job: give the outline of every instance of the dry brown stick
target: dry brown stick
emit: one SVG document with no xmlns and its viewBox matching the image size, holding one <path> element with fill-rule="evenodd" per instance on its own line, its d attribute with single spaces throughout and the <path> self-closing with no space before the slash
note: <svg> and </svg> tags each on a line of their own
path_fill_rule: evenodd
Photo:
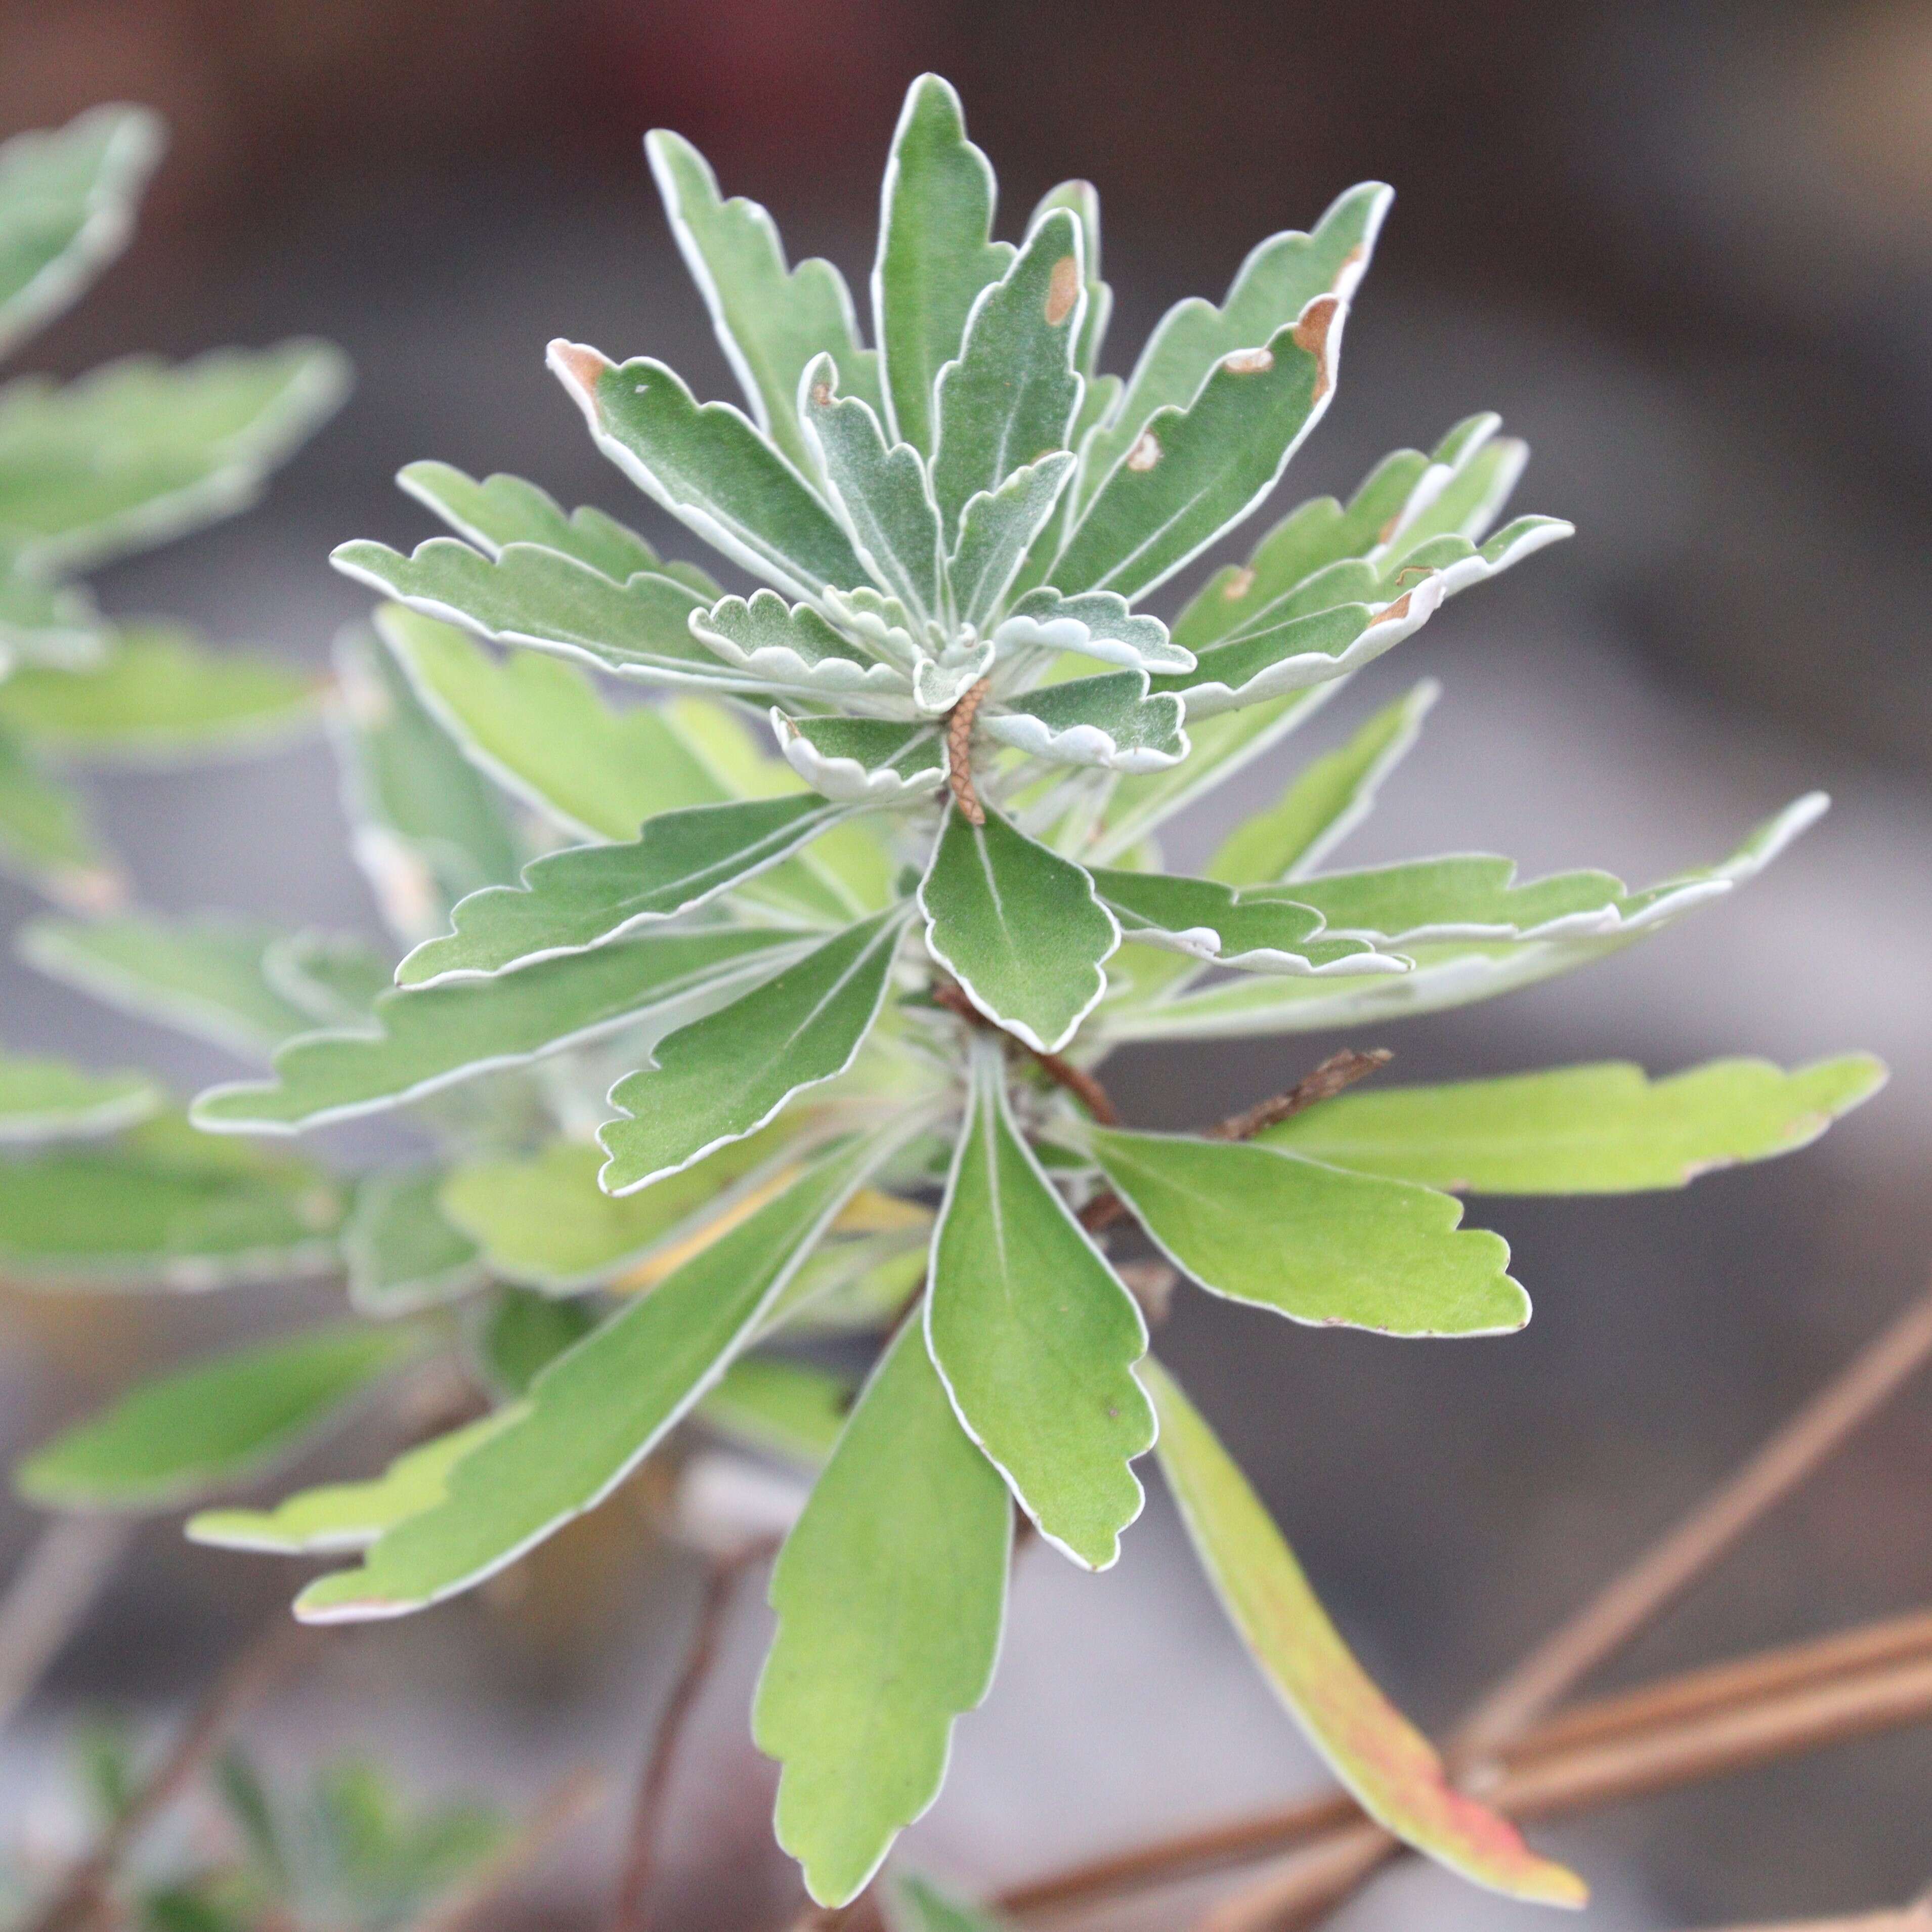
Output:
<svg viewBox="0 0 1932 1932">
<path fill-rule="evenodd" d="M 1502 1774 L 1484 1796 L 1500 1812 L 1529 1822 L 1654 1795 L 1682 1785 L 1730 1774 L 1879 1731 L 1932 1719 L 1932 1658 L 1921 1657 L 1791 1690 L 1684 1722 L 1560 1752 Z M 1385 1834 L 1365 1820 L 1331 1833 L 1260 1882 L 1223 1901 L 1199 1921 L 1198 1932 L 1304 1932 L 1330 1912 L 1364 1859 L 1378 1864 L 1385 1851 Z"/>
<path fill-rule="evenodd" d="M 974 788 L 971 772 L 970 740 L 977 712 L 991 690 L 991 678 L 984 678 L 970 688 L 958 700 L 947 715 L 945 733 L 948 784 L 960 812 L 976 827 L 985 824 L 986 812 Z"/>
<path fill-rule="evenodd" d="M 1860 1915 L 1725 1928 L 1725 1932 L 1924 1932 L 1930 1920 L 1923 1908 L 1914 1906 L 1900 1910 L 1884 1910 Z"/>
<path fill-rule="evenodd" d="M 1538 1726 L 1510 1750 L 1508 1762 L 1514 1768 L 1612 1738 L 1642 1735 L 1883 1665 L 1932 1659 L 1932 1612 L 1921 1612 L 1678 1674 L 1629 1691 L 1580 1705 Z M 1321 1834 L 1364 1822 L 1359 1806 L 1345 1792 L 1331 1791 L 1087 1862 L 1013 1888 L 1004 1898 L 1010 1909 L 1028 1912 L 1085 1904 L 1155 1884 L 1172 1882 L 1293 1849 Z"/>
<path fill-rule="evenodd" d="M 218 1675 L 157 1766 L 93 1850 L 76 1863 L 28 1926 L 27 1932 L 83 1932 L 106 1916 L 109 1888 L 122 1860 L 151 1825 L 197 1777 L 236 1720 L 283 1676 L 320 1647 L 322 1634 L 277 1613 L 268 1627 Z"/>
<path fill-rule="evenodd" d="M 0 1598 L 0 1726 L 4 1726 L 34 1689 L 49 1666 L 83 1622 L 126 1548 L 135 1527 L 132 1518 L 88 1514 L 57 1516 L 40 1532 Z"/>
<path fill-rule="evenodd" d="M 1392 1055 L 1388 1050 L 1377 1048 L 1365 1053 L 1345 1048 L 1328 1058 L 1289 1088 L 1202 1131 L 1204 1138 L 1243 1142 L 1336 1094 L 1389 1063 Z M 1129 1216 L 1131 1211 L 1116 1192 L 1106 1189 L 1087 1202 L 1078 1217 L 1088 1233 L 1096 1233 Z"/>
<path fill-rule="evenodd" d="M 686 1726 L 716 1660 L 720 1631 L 743 1560 L 716 1561 L 709 1566 L 691 1642 L 682 1670 L 670 1694 L 640 1780 L 626 1850 L 610 1920 L 610 1932 L 647 1932 L 649 1898 L 670 1778 Z"/>
<path fill-rule="evenodd" d="M 526 1869 L 560 1833 L 583 1815 L 602 1794 L 604 1779 L 596 1770 L 584 1767 L 569 1774 L 556 1786 L 507 1840 L 475 1870 L 434 1903 L 411 1924 L 407 1932 L 463 1932 L 511 1882 Z"/>
<path fill-rule="evenodd" d="M 1056 1054 L 1033 1048 L 1002 1028 L 980 1011 L 957 983 L 940 979 L 932 988 L 934 1001 L 979 1028 L 995 1033 L 1023 1049 L 1048 1078 L 1076 1096 L 1097 1123 L 1107 1127 L 1119 1124 L 1120 1116 L 1106 1088 L 1096 1076 Z"/>
</svg>

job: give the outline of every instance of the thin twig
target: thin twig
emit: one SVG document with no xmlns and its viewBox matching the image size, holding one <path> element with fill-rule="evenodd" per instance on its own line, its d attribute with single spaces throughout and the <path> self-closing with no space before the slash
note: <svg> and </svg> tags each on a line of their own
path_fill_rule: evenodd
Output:
<svg viewBox="0 0 1932 1932">
<path fill-rule="evenodd" d="M 513 1880 L 526 1870 L 559 1834 L 584 1814 L 602 1793 L 604 1781 L 600 1772 L 583 1767 L 562 1780 L 501 1846 L 467 1876 L 436 1900 L 412 1923 L 407 1932 L 463 1932 Z"/>
<path fill-rule="evenodd" d="M 716 1660 L 720 1630 L 743 1559 L 716 1562 L 709 1566 L 692 1640 L 682 1668 L 671 1690 L 640 1778 L 627 1846 L 610 1921 L 610 1932 L 648 1932 L 647 1906 L 670 1776 L 688 1723 Z"/>
<path fill-rule="evenodd" d="M 1390 1062 L 1390 1052 L 1378 1048 L 1364 1053 L 1345 1048 L 1329 1057 L 1289 1088 L 1203 1130 L 1203 1138 L 1241 1142 L 1339 1093 Z M 1105 1189 L 1091 1197 L 1078 1216 L 1081 1226 L 1090 1234 L 1097 1233 L 1131 1215 L 1131 1210 L 1117 1192 Z"/>
<path fill-rule="evenodd" d="M 960 698 L 947 716 L 945 732 L 948 784 L 960 812 L 976 828 L 985 824 L 986 814 L 974 786 L 971 772 L 970 740 L 976 713 L 991 690 L 989 677 L 979 680 Z"/>
<path fill-rule="evenodd" d="M 109 1889 L 122 1862 L 149 1826 L 193 1782 L 241 1714 L 293 1666 L 320 1648 L 322 1633 L 278 1614 L 259 1635 L 218 1675 L 155 1768 L 94 1848 L 74 1865 L 38 1914 L 28 1922 L 27 1932 L 82 1932 L 99 1924 L 109 1907 Z"/>
<path fill-rule="evenodd" d="M 979 1029 L 996 1033 L 1015 1046 L 1021 1048 L 1050 1079 L 1076 1096 L 1096 1122 L 1105 1127 L 1118 1125 L 1120 1118 L 1106 1088 L 1096 1076 L 1058 1054 L 1032 1047 L 999 1026 L 975 1006 L 962 988 L 951 980 L 938 980 L 931 988 L 934 1001 Z"/>
<path fill-rule="evenodd" d="M 0 1726 L 4 1726 L 34 1690 L 60 1651 L 82 1624 L 128 1546 L 134 1528 L 131 1518 L 88 1514 L 58 1516 L 41 1531 L 0 1598 Z"/>
<path fill-rule="evenodd" d="M 1925 1911 L 1914 1906 L 1901 1910 L 1883 1910 L 1862 1915 L 1727 1928 L 1724 1932 L 1924 1932 L 1929 1922 Z"/>
<path fill-rule="evenodd" d="M 1537 1726 L 1509 1750 L 1508 1764 L 1521 1768 L 1615 1738 L 1650 1736 L 1689 1721 L 1748 1708 L 1767 1700 L 1882 1666 L 1932 1660 L 1932 1611 L 1874 1624 L 1684 1672 L 1570 1708 Z M 1114 1854 L 1027 1882 L 1008 1892 L 1004 1901 L 1010 1910 L 1036 1912 L 1089 1904 L 1126 1892 L 1196 1876 L 1288 1851 L 1318 1836 L 1363 1822 L 1359 1806 L 1347 1793 L 1332 1791 Z"/>
<path fill-rule="evenodd" d="M 1393 1057 L 1389 1050 L 1378 1048 L 1364 1052 L 1345 1048 L 1328 1057 L 1288 1090 L 1228 1118 L 1206 1131 L 1208 1138 L 1244 1142 L 1335 1095 L 1388 1064 Z"/>
</svg>

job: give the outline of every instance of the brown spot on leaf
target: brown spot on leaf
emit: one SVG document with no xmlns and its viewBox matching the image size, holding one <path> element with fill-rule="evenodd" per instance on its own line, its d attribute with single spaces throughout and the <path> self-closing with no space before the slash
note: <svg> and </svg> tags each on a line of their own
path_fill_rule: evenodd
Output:
<svg viewBox="0 0 1932 1932">
<path fill-rule="evenodd" d="M 1338 288 L 1349 278 L 1351 271 L 1358 266 L 1365 258 L 1365 250 L 1362 244 L 1358 244 L 1349 250 L 1340 264 L 1331 288 Z"/>
<path fill-rule="evenodd" d="M 1330 382 L 1327 346 L 1330 331 L 1342 308 L 1338 298 L 1330 295 L 1316 297 L 1305 307 L 1292 332 L 1296 346 L 1316 359 L 1318 366 L 1312 399 L 1318 400 L 1328 391 Z"/>
<path fill-rule="evenodd" d="M 1238 374 L 1264 373 L 1274 367 L 1274 356 L 1265 345 L 1234 352 L 1223 358 L 1222 367 L 1230 374 Z"/>
<path fill-rule="evenodd" d="M 1059 258 L 1052 268 L 1045 308 L 1045 318 L 1049 327 L 1058 328 L 1065 323 L 1074 308 L 1080 292 L 1078 266 L 1075 256 L 1070 254 Z"/>
<path fill-rule="evenodd" d="M 1256 572 L 1251 568 L 1244 566 L 1236 569 L 1230 577 L 1222 593 L 1226 601 L 1238 601 L 1246 596 L 1252 589 L 1256 580 Z"/>
<path fill-rule="evenodd" d="M 1402 596 L 1388 607 L 1373 622 L 1378 624 L 1385 622 L 1402 620 L 1408 614 L 1413 592 L 1406 592 Z"/>
<path fill-rule="evenodd" d="M 586 400 L 592 395 L 603 371 L 612 366 L 607 358 L 593 348 L 560 340 L 550 344 L 548 358 L 552 366 L 563 379 L 580 393 Z"/>
<path fill-rule="evenodd" d="M 814 385 L 811 392 L 811 400 L 814 407 L 822 409 L 828 406 L 832 399 L 832 392 L 830 383 L 820 381 Z"/>
<path fill-rule="evenodd" d="M 1162 452 L 1159 441 L 1150 430 L 1144 430 L 1130 450 L 1125 459 L 1125 466 L 1132 472 L 1144 472 L 1152 470 L 1160 460 Z"/>
</svg>

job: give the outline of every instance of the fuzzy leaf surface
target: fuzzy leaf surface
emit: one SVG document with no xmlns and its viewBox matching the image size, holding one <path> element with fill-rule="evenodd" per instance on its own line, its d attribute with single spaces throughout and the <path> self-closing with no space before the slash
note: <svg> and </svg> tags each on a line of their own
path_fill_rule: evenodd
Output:
<svg viewBox="0 0 1932 1932">
<path fill-rule="evenodd" d="M 1366 183 L 1346 191 L 1328 209 L 1311 233 L 1286 231 L 1270 237 L 1250 251 L 1220 308 L 1201 298 L 1190 298 L 1169 310 L 1148 340 L 1112 420 L 1094 434 L 1085 455 L 1084 497 L 1092 495 L 1130 450 L 1160 410 L 1189 405 L 1226 356 L 1268 344 L 1319 296 L 1334 296 L 1346 303 L 1363 274 L 1393 194 L 1382 184 Z"/>
<path fill-rule="evenodd" d="M 146 357 L 112 362 L 66 386 L 24 377 L 0 392 L 0 547 L 29 568 L 68 572 L 169 539 L 246 507 L 256 498 L 262 478 L 338 406 L 346 391 L 346 366 L 337 351 L 317 343 L 293 342 L 265 351 L 222 350 L 172 367 Z"/>
<path fill-rule="evenodd" d="M 550 1363 L 531 1382 L 525 1412 L 454 1466 L 442 1502 L 397 1525 L 373 1544 L 361 1567 L 320 1578 L 297 1599 L 296 1615 L 308 1622 L 360 1621 L 408 1613 L 476 1585 L 604 1498 L 718 1378 L 771 1299 L 880 1154 L 876 1142 L 850 1142 L 820 1157 L 787 1191 L 645 1296 L 626 1304 Z"/>
<path fill-rule="evenodd" d="M 1106 662 L 1155 672 L 1184 672 L 1193 669 L 1193 654 L 1171 641 L 1165 625 L 1151 616 L 1130 613 L 1125 599 L 1114 592 L 1096 591 L 1068 597 L 1049 586 L 1030 592 L 1020 599 L 993 632 L 994 642 L 1002 653 L 1034 649 L 1073 652 Z"/>
<path fill-rule="evenodd" d="M 1096 869 L 1093 872 L 1096 890 L 1120 923 L 1124 940 L 1160 946 L 1208 963 L 1251 972 L 1303 975 L 1390 974 L 1408 970 L 1406 959 L 1380 951 L 1367 940 L 1330 935 L 1324 930 L 1321 914 L 1286 898 L 1246 895 L 1215 881 L 1163 873 Z"/>
<path fill-rule="evenodd" d="M 330 1268 L 337 1259 L 337 1236 L 348 1204 L 340 1184 L 312 1164 L 208 1140 L 172 1113 L 153 1116 L 111 1143 L 53 1149 L 34 1157 L 0 1163 L 0 1268 L 24 1286 L 195 1292 Z"/>
<path fill-rule="evenodd" d="M 1433 680 L 1424 680 L 1402 698 L 1375 714 L 1346 743 L 1310 763 L 1290 784 L 1276 804 L 1252 814 L 1224 839 L 1206 868 L 1207 877 L 1234 886 L 1295 878 L 1312 870 L 1372 809 L 1379 785 L 1413 746 L 1441 688 Z"/>
<path fill-rule="evenodd" d="M 662 1022 L 668 1029 L 773 970 L 798 944 L 792 934 L 740 928 L 638 938 L 489 979 L 388 992 L 378 999 L 370 1027 L 305 1034 L 275 1055 L 274 1081 L 215 1087 L 198 1097 L 192 1112 L 197 1125 L 216 1132 L 286 1132 L 388 1108 L 488 1071 L 518 1064 L 617 1028 Z"/>
<path fill-rule="evenodd" d="M 851 297 L 840 272 L 824 259 L 810 258 L 789 268 L 775 223 L 763 206 L 741 196 L 724 200 L 710 166 L 698 150 L 678 135 L 659 128 L 646 136 L 646 152 L 680 251 L 710 310 L 715 331 L 760 425 L 794 463 L 808 470 L 812 457 L 795 410 L 801 374 L 818 356 L 829 353 L 838 362 L 849 391 L 880 407 L 877 355 L 861 347 Z"/>
<path fill-rule="evenodd" d="M 964 1427 L 994 1465 L 1047 1540 L 1086 1568 L 1107 1569 L 1118 1558 L 1120 1534 L 1139 1516 L 1144 1496 L 1130 1464 L 1153 1443 L 1154 1415 L 1133 1370 L 1147 1352 L 1147 1329 L 1138 1306 L 1040 1168 L 1006 1104 L 1004 1058 L 997 1046 L 975 1051 L 973 1102 L 961 1131 L 933 1244 L 924 1318 L 928 1349 Z"/>
<path fill-rule="evenodd" d="M 789 690 L 820 701 L 857 696 L 890 700 L 904 698 L 911 688 L 902 668 L 864 657 L 808 604 L 790 605 L 772 590 L 760 590 L 750 598 L 728 598 L 694 617 L 693 632 L 733 674 L 760 689 Z"/>
<path fill-rule="evenodd" d="M 1223 1606 L 1266 1679 L 1333 1772 L 1371 1816 L 1392 1834 L 1465 1878 L 1514 1898 L 1576 1908 L 1587 1901 L 1587 1888 L 1570 1872 L 1531 1852 L 1512 1823 L 1454 1787 L 1436 1750 L 1370 1680 L 1328 1618 L 1292 1551 L 1226 1449 L 1169 1376 L 1151 1363 L 1148 1374 L 1160 1417 L 1160 1461 L 1201 1562 Z"/>
<path fill-rule="evenodd" d="M 950 806 L 919 893 L 929 952 L 956 978 L 977 1007 L 1039 1051 L 1053 1052 L 1065 1044 L 1106 990 L 1102 964 L 1119 946 L 1119 926 L 1094 893 L 1092 880 L 1082 868 L 1024 835 L 997 812 L 988 810 L 985 825 L 976 827 L 956 806 Z"/>
<path fill-rule="evenodd" d="M 790 719 L 774 709 L 771 720 L 787 760 L 813 790 L 841 804 L 874 806 L 892 805 L 938 788 L 946 778 L 943 735 L 934 723 L 903 724 L 884 720 L 836 718 Z"/>
<path fill-rule="evenodd" d="M 944 1779 L 955 1719 L 980 1704 L 990 1686 L 1004 1618 L 1012 1510 L 1001 1478 L 962 1432 L 928 1354 L 918 1322 L 906 1322 L 868 1383 L 774 1568 L 770 1592 L 778 1628 L 756 1693 L 752 1730 L 758 1748 L 783 1765 L 776 1816 L 778 1842 L 800 1862 L 811 1896 L 826 1906 L 844 1904 L 870 1880 L 899 1832 L 928 1809 Z"/>
<path fill-rule="evenodd" d="M 1052 210 L 1039 221 L 1000 280 L 982 291 L 974 302 L 958 354 L 941 369 L 936 380 L 937 438 L 932 464 L 933 490 L 946 538 L 956 538 L 965 506 L 976 495 L 996 491 L 1016 470 L 1064 448 L 1083 387 L 1073 355 L 1086 301 L 1078 224 L 1071 211 Z"/>
<path fill-rule="evenodd" d="M 663 1039 L 655 1048 L 652 1064 L 619 1081 L 608 1097 L 627 1117 L 607 1123 L 598 1132 L 609 1158 L 600 1180 L 614 1195 L 643 1187 L 764 1126 L 800 1091 L 834 1078 L 850 1067 L 880 1014 L 905 922 L 904 913 L 893 908 L 834 934 L 751 992 Z"/>
<path fill-rule="evenodd" d="M 1508 1246 L 1492 1232 L 1461 1229 L 1462 1204 L 1453 1198 L 1412 1184 L 1344 1172 L 1268 1146 L 1094 1129 L 1091 1144 L 1103 1172 L 1170 1261 L 1214 1293 L 1276 1310 L 1305 1324 L 1349 1326 L 1402 1336 L 1513 1333 L 1529 1319 L 1528 1298 L 1507 1272 Z"/>
<path fill-rule="evenodd" d="M 1786 1072 L 1761 1059 L 1721 1059 L 1655 1082 L 1628 1062 L 1555 1069 L 1496 1079 L 1346 1094 L 1265 1131 L 1258 1140 L 1346 1169 L 1472 1193 L 1520 1195 L 1614 1193 L 1682 1187 L 1712 1169 L 1774 1156 L 1808 1144 L 1883 1084 L 1885 1069 L 1868 1055 L 1850 1055 Z"/>
<path fill-rule="evenodd" d="M 710 580 L 688 565 L 665 566 L 646 539 L 594 507 L 583 506 L 568 514 L 539 486 L 500 472 L 478 482 L 452 465 L 422 460 L 404 466 L 396 478 L 400 488 L 440 516 L 466 542 L 494 559 L 512 544 L 534 544 L 561 553 L 621 585 L 639 573 L 669 574 L 708 591 Z"/>
<path fill-rule="evenodd" d="M 878 249 L 872 279 L 872 297 L 888 421 L 896 437 L 930 456 L 937 441 L 935 387 L 942 367 L 959 353 L 969 314 L 980 291 L 1002 277 L 1015 254 L 1011 244 L 990 240 L 996 193 L 994 172 L 985 154 L 967 139 L 958 96 L 946 81 L 930 73 L 916 80 L 908 91 L 892 144 L 884 184 Z"/>
<path fill-rule="evenodd" d="M 147 1511 L 167 1509 L 251 1474 L 336 1418 L 376 1380 L 422 1350 L 422 1337 L 402 1330 L 356 1325 L 328 1328 L 244 1348 L 139 1386 L 100 1413 L 64 1431 L 16 1467 L 15 1487 L 29 1501 L 50 1508 Z"/>
<path fill-rule="evenodd" d="M 793 597 L 811 598 L 830 586 L 848 586 L 864 580 L 865 572 L 838 523 L 813 488 L 737 410 L 723 402 L 698 404 L 676 372 L 649 357 L 614 365 L 593 349 L 560 341 L 550 344 L 550 364 L 583 410 L 599 448 L 649 495 L 722 553 Z"/>
<path fill-rule="evenodd" d="M 453 978 L 495 974 L 518 964 L 589 950 L 698 908 L 797 850 L 836 820 L 842 809 L 809 793 L 773 799 L 700 806 L 659 814 L 646 821 L 640 836 L 632 843 L 574 848 L 538 858 L 525 868 L 521 886 L 490 888 L 460 902 L 452 913 L 453 932 L 416 947 L 397 970 L 398 986 L 420 986 Z"/>
<path fill-rule="evenodd" d="M 1149 695 L 1145 672 L 1126 670 L 1048 686 L 1010 700 L 1000 710 L 983 713 L 979 727 L 994 740 L 1051 762 L 1090 766 L 1130 773 L 1161 770 L 1185 759 L 1190 743 L 1183 727 L 1184 710 L 1180 700 L 1167 694 Z"/>
<path fill-rule="evenodd" d="M 969 497 L 960 513 L 957 536 L 949 560 L 949 575 L 961 620 L 983 632 L 1021 570 L 1021 566 L 1060 502 L 1076 464 L 1070 452 L 1051 453 L 1012 470 L 997 489 Z"/>
</svg>

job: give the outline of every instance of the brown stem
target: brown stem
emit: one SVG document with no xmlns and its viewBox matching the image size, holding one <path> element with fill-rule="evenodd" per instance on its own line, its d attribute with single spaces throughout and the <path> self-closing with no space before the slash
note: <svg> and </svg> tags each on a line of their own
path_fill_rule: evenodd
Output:
<svg viewBox="0 0 1932 1932">
<path fill-rule="evenodd" d="M 110 1910 L 109 1889 L 122 1860 L 151 1825 L 196 1778 L 238 1716 L 289 1671 L 319 1649 L 322 1633 L 277 1614 L 268 1628 L 218 1674 L 158 1765 L 93 1850 L 74 1866 L 38 1913 L 28 1922 L 27 1932 L 86 1932 L 100 1924 Z"/>
<path fill-rule="evenodd" d="M 134 1527 L 132 1519 L 91 1514 L 58 1516 L 41 1531 L 0 1598 L 0 1726 L 3 1726 L 34 1689 L 48 1666 L 82 1622 L 127 1547 Z"/>
<path fill-rule="evenodd" d="M 494 1901 L 506 1886 L 526 1869 L 560 1832 L 586 1813 L 602 1793 L 604 1784 L 600 1772 L 585 1768 L 570 1774 L 554 1789 L 505 1844 L 466 1877 L 435 1901 L 411 1924 L 408 1932 L 464 1932 Z"/>
<path fill-rule="evenodd" d="M 720 1630 L 743 1560 L 714 1562 L 708 1569 L 691 1643 L 679 1677 L 672 1688 L 640 1778 L 622 1868 L 610 1921 L 610 1932 L 648 1932 L 647 1907 L 670 1779 L 689 1719 L 716 1658 Z"/>
<path fill-rule="evenodd" d="M 1932 1610 L 1696 1670 L 1573 1708 L 1535 1727 L 1508 1750 L 1511 1771 L 1612 1739 L 1641 1736 L 1882 1666 L 1932 1660 Z M 1015 1910 L 1038 1911 L 1090 1904 L 1124 1892 L 1198 1876 L 1291 1850 L 1318 1836 L 1364 1823 L 1359 1807 L 1346 1792 L 1332 1791 L 1094 1860 L 1010 1891 L 1004 1902 Z"/>
<path fill-rule="evenodd" d="M 933 1000 L 979 1029 L 994 1032 L 1023 1050 L 1049 1078 L 1076 1096 L 1096 1122 L 1106 1127 L 1118 1125 L 1120 1118 L 1108 1091 L 1096 1076 L 1056 1054 L 1033 1048 L 996 1024 L 976 1007 L 963 989 L 951 980 L 939 980 L 932 986 Z"/>
<path fill-rule="evenodd" d="M 1900 1910 L 1885 1910 L 1862 1915 L 1726 1928 L 1726 1932 L 1923 1932 L 1931 1921 L 1922 1907 L 1916 1906 Z"/>
<path fill-rule="evenodd" d="M 974 789 L 970 767 L 970 740 L 976 713 L 990 691 L 991 679 L 985 677 L 969 688 L 958 700 L 947 716 L 945 736 L 947 758 L 947 782 L 960 811 L 974 826 L 984 826 L 986 812 Z"/>
<path fill-rule="evenodd" d="M 1202 1131 L 1204 1138 L 1241 1142 L 1340 1092 L 1390 1062 L 1393 1054 L 1379 1048 L 1365 1053 L 1346 1048 L 1329 1057 L 1289 1088 Z M 1105 1189 L 1088 1202 L 1079 1213 L 1080 1224 L 1091 1234 L 1130 1216 L 1132 1211 L 1116 1192 Z"/>
</svg>

